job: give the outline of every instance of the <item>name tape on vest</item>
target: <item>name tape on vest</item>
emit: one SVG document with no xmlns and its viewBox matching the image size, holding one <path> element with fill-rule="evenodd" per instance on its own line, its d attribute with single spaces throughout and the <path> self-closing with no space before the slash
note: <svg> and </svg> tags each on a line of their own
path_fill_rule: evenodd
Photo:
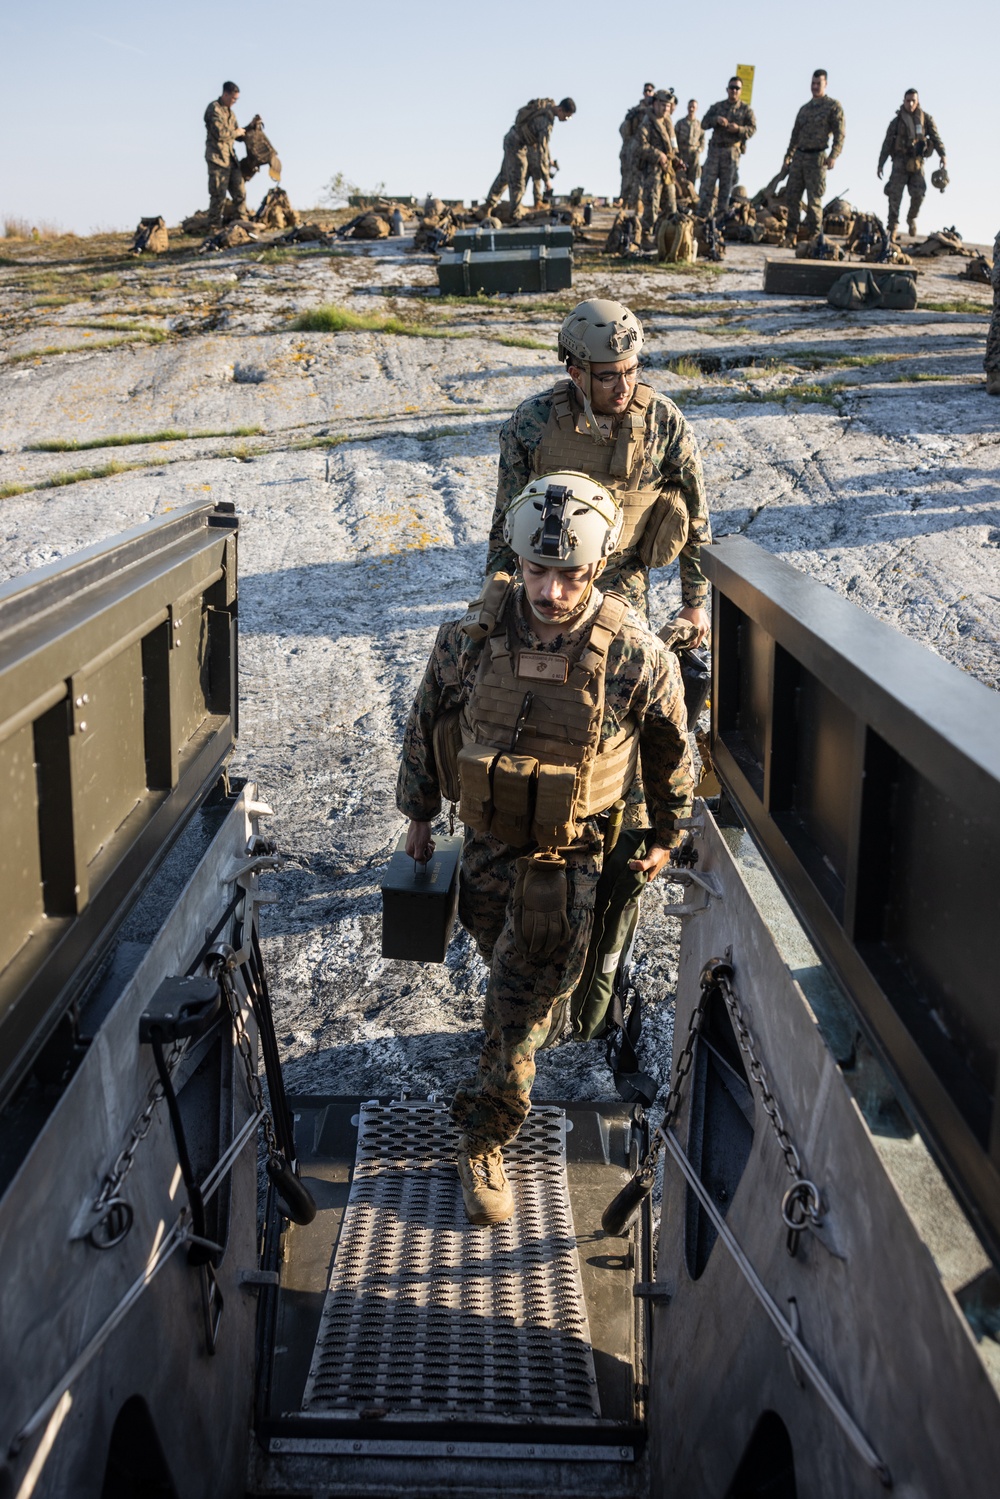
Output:
<svg viewBox="0 0 1000 1499">
<path fill-rule="evenodd" d="M 540 652 L 523 651 L 518 654 L 517 665 L 517 677 L 561 683 L 566 683 L 568 676 L 569 664 L 567 656 Z"/>
</svg>

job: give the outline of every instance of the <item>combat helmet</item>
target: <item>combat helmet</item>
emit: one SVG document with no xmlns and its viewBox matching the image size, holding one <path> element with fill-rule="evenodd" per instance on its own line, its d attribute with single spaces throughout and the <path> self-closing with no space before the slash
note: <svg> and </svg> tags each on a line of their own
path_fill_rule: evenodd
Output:
<svg viewBox="0 0 1000 1499">
<path fill-rule="evenodd" d="M 949 184 L 950 179 L 946 168 L 942 167 L 938 167 L 931 175 L 931 181 L 932 185 L 943 193 Z"/>
<path fill-rule="evenodd" d="M 564 320 L 559 334 L 558 357 L 562 360 L 570 359 L 587 368 L 593 363 L 616 363 L 641 350 L 644 340 L 642 326 L 635 314 L 621 303 L 607 299 L 596 298 L 581 302 Z"/>
<path fill-rule="evenodd" d="M 583 473 L 559 472 L 534 478 L 508 506 L 504 519 L 504 538 L 517 556 L 543 567 L 576 568 L 603 561 L 615 551 L 622 533 L 624 513 L 608 490 Z"/>
</svg>

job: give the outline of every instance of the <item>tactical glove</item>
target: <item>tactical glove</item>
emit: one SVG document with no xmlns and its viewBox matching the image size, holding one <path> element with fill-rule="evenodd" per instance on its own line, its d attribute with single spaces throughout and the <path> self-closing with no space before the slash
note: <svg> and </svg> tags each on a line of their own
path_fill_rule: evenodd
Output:
<svg viewBox="0 0 1000 1499">
<path fill-rule="evenodd" d="M 514 931 L 516 948 L 522 957 L 543 960 L 550 958 L 567 940 L 570 934 L 567 912 L 568 891 L 565 861 L 557 854 L 538 853 L 517 860 L 518 873 L 514 893 Z"/>
</svg>

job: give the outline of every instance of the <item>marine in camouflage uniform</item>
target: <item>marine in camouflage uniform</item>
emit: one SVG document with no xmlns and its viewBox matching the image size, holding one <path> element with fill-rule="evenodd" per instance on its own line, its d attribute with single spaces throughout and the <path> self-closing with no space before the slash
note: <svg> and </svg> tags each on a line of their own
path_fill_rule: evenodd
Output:
<svg viewBox="0 0 1000 1499">
<path fill-rule="evenodd" d="M 909 192 L 908 229 L 911 235 L 917 234 L 916 221 L 927 190 L 923 167 L 924 157 L 936 151 L 943 167 L 946 163 L 945 148 L 932 118 L 920 108 L 917 90 L 907 90 L 903 103 L 889 124 L 879 157 L 878 175 L 881 180 L 885 163 L 891 158 L 892 164 L 890 177 L 885 189 L 888 200 L 887 230 L 891 233 L 897 229 L 904 190 Z"/>
<path fill-rule="evenodd" d="M 240 93 L 235 84 L 228 82 L 223 85 L 222 95 L 207 106 L 204 115 L 207 136 L 205 157 L 208 167 L 209 203 L 208 216 L 211 229 L 221 228 L 227 192 L 231 198 L 238 218 L 246 215 L 246 196 L 245 183 L 235 149 L 235 141 L 245 135 L 238 125 L 232 106 Z"/>
<path fill-rule="evenodd" d="M 640 122 L 637 138 L 637 160 L 641 179 L 643 244 L 650 245 L 655 224 L 661 215 L 675 213 L 677 208 L 676 189 L 674 178 L 673 159 L 677 154 L 677 143 L 668 109 L 675 97 L 669 91 L 659 90 L 653 97 L 652 105 Z"/>
<path fill-rule="evenodd" d="M 530 166 L 535 165 L 540 171 L 544 163 L 547 177 L 549 166 L 549 143 L 555 119 L 566 121 L 577 110 L 574 101 L 567 97 L 557 105 L 553 99 L 532 100 L 519 111 L 514 124 L 504 137 L 502 166 L 489 191 L 483 210 L 485 217 L 499 203 L 506 188 L 508 193 L 512 220 L 516 221 L 521 216 L 523 199 Z"/>
<path fill-rule="evenodd" d="M 994 241 L 992 278 L 993 290 L 993 310 L 987 337 L 984 364 L 987 380 L 987 393 L 1000 396 L 1000 232 Z"/>
<path fill-rule="evenodd" d="M 679 121 L 675 128 L 678 153 L 682 158 L 687 176 L 692 186 L 696 185 L 701 168 L 700 155 L 705 139 L 705 130 L 702 123 L 697 117 L 697 101 L 691 99 L 688 103 L 686 116 Z"/>
<path fill-rule="evenodd" d="M 651 106 L 655 90 L 651 84 L 645 84 L 642 99 L 629 109 L 619 128 L 622 144 L 620 151 L 621 180 L 620 201 L 623 209 L 636 214 L 640 211 L 642 192 L 642 178 L 638 162 L 639 136 L 640 127 Z"/>
<path fill-rule="evenodd" d="M 789 169 L 784 195 L 788 210 L 788 220 L 785 243 L 793 246 L 796 242 L 802 196 L 806 193 L 807 207 L 802 226 L 802 237 L 808 239 L 820 232 L 822 225 L 822 206 L 826 191 L 826 172 L 835 162 L 842 151 L 845 134 L 844 113 L 841 104 L 826 93 L 826 73 L 817 69 L 812 80 L 812 98 L 798 110 L 783 164 Z"/>
<path fill-rule="evenodd" d="M 645 413 L 645 457 L 638 487 L 678 487 L 689 513 L 689 537 L 678 559 L 683 605 L 689 608 L 709 607 L 709 587 L 700 566 L 700 546 L 711 543 L 711 530 L 700 453 L 695 435 L 679 408 L 665 396 L 654 393 Z M 503 516 L 511 500 L 523 491 L 533 474 L 532 458 L 549 423 L 553 403 L 560 386 L 522 402 L 501 428 L 497 494 L 488 548 L 486 573 L 512 572 L 517 562 L 503 536 Z M 602 589 L 623 594 L 642 615 L 647 613 L 649 578 L 637 547 L 611 555 L 601 581 Z M 577 402 L 582 418 L 582 401 Z M 593 477 L 601 479 L 596 468 Z"/>
<path fill-rule="evenodd" d="M 736 183 L 741 150 L 756 131 L 756 121 L 752 109 L 741 101 L 742 83 L 738 78 L 732 78 L 727 89 L 727 98 L 712 105 L 702 119 L 703 130 L 713 132 L 702 171 L 698 215 L 707 219 L 712 213 L 712 200 L 717 186 L 716 216 L 721 218 L 728 208 L 732 191 Z"/>
<path fill-rule="evenodd" d="M 518 858 L 526 853 L 485 834 L 466 831 L 462 865 L 459 914 L 490 968 L 484 1008 L 485 1039 L 476 1074 L 459 1086 L 451 1110 L 473 1153 L 510 1142 L 528 1116 L 536 1051 L 548 1037 L 552 1018 L 580 982 L 592 933 L 596 889 L 603 863 L 603 820 L 593 816 L 583 821 L 580 838 L 564 853 L 568 867 L 568 936 L 544 959 L 522 956 L 516 943 L 514 897 Z M 602 739 L 614 737 L 631 715 L 638 722 L 645 797 L 657 844 L 670 850 L 681 841 L 674 819 L 690 816 L 693 780 L 681 679 L 676 656 L 651 634 L 636 613 L 630 610 L 608 651 Z M 407 723 L 397 786 L 397 806 L 404 817 L 430 823 L 441 811 L 441 793 L 432 742 L 433 725 L 440 715 L 469 701 L 474 687 L 480 652 L 454 621 L 441 627 Z M 508 610 L 517 643 L 526 650 L 573 656 L 582 650 L 604 597 L 597 589 L 573 628 L 549 643 L 542 642 L 527 622 L 520 585 Z"/>
</svg>

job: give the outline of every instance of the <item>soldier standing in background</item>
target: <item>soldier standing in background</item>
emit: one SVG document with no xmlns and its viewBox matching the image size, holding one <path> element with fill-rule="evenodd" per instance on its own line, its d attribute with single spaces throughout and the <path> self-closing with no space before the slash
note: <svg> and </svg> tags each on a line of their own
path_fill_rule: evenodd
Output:
<svg viewBox="0 0 1000 1499">
<path fill-rule="evenodd" d="M 809 238 L 820 232 L 823 200 L 826 190 L 826 170 L 832 168 L 843 147 L 845 124 L 842 106 L 827 94 L 827 72 L 818 68 L 813 74 L 811 84 L 812 97 L 797 113 L 784 162 L 789 171 L 784 195 L 789 211 L 785 247 L 795 246 L 803 191 L 807 197 L 807 207 L 803 222 L 803 238 Z"/>
<path fill-rule="evenodd" d="M 720 217 L 726 212 L 735 181 L 741 147 L 756 132 L 756 120 L 751 107 L 742 102 L 742 80 L 732 76 L 727 86 L 727 98 L 711 106 L 702 120 L 703 131 L 712 130 L 712 136 L 703 167 L 698 212 L 700 217 L 707 218 L 712 214 L 713 191 L 719 184 L 715 213 Z"/>
<path fill-rule="evenodd" d="M 517 112 L 514 124 L 504 137 L 502 166 L 490 189 L 484 206 L 483 217 L 487 216 L 500 201 L 506 188 L 510 198 L 511 222 L 516 222 L 522 215 L 521 207 L 529 168 L 529 152 L 538 153 L 535 159 L 548 170 L 549 158 L 549 142 L 555 120 L 566 121 L 577 111 L 574 101 L 567 96 L 557 105 L 552 99 L 544 98 L 531 100 Z"/>
<path fill-rule="evenodd" d="M 244 217 L 246 210 L 245 182 L 234 147 L 235 141 L 243 138 L 245 133 L 238 125 L 232 107 L 239 95 L 239 88 L 233 81 L 223 83 L 221 95 L 207 106 L 204 116 L 207 135 L 206 146 L 210 199 L 208 212 L 210 229 L 214 231 L 222 227 L 224 206 L 228 192 L 233 202 L 237 217 Z"/>
<path fill-rule="evenodd" d="M 920 108 L 917 89 L 907 89 L 900 109 L 890 122 L 879 157 L 878 176 L 881 180 L 886 161 L 891 157 L 892 163 L 890 177 L 885 189 L 888 200 L 887 230 L 893 236 L 898 228 L 900 208 L 904 191 L 909 190 L 908 231 L 912 237 L 917 233 L 916 220 L 927 189 L 923 166 L 925 156 L 937 151 L 942 167 L 946 165 L 945 148 L 931 116 Z"/>
<path fill-rule="evenodd" d="M 686 173 L 692 186 L 696 185 L 700 167 L 700 152 L 705 139 L 705 132 L 702 124 L 697 117 L 698 102 L 693 99 L 688 101 L 686 116 L 676 125 L 675 129 L 678 151 L 684 163 Z"/>
<path fill-rule="evenodd" d="M 1000 232 L 994 241 L 992 278 L 993 290 L 993 311 L 987 337 L 984 365 L 987 379 L 986 392 L 991 395 L 1000 396 Z"/>
<path fill-rule="evenodd" d="M 659 90 L 654 94 L 651 106 L 642 119 L 638 136 L 638 162 L 641 173 L 643 248 L 654 248 L 653 229 L 661 213 L 675 213 L 677 208 L 673 163 L 677 150 L 677 143 L 669 113 L 670 102 L 676 103 L 676 94 L 671 90 Z"/>
<path fill-rule="evenodd" d="M 643 92 L 641 100 L 629 109 L 619 128 L 622 144 L 620 151 L 621 181 L 620 201 L 623 208 L 633 212 L 638 211 L 641 194 L 641 178 L 638 166 L 638 135 L 643 117 L 651 106 L 656 86 L 648 81 L 643 87 Z"/>
</svg>

